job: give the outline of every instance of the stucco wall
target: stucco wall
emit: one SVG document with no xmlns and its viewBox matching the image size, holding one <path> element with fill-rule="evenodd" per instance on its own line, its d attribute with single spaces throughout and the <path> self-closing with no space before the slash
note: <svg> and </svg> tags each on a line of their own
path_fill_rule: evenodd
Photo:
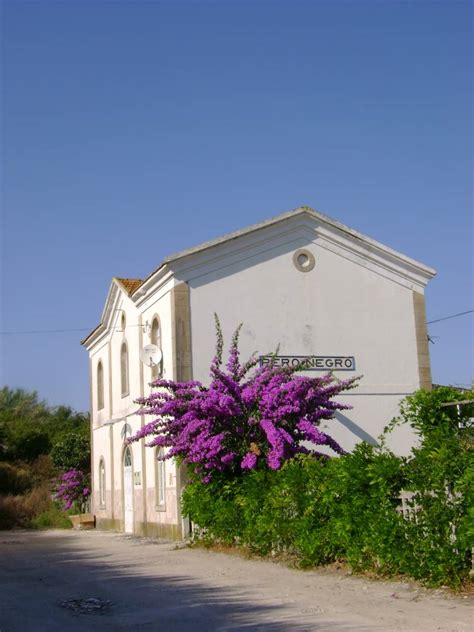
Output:
<svg viewBox="0 0 474 632">
<path fill-rule="evenodd" d="M 161 324 L 161 337 L 163 356 L 163 377 L 173 379 L 171 300 L 170 296 L 174 281 L 159 290 L 139 309 L 123 292 L 119 292 L 113 307 L 113 319 L 108 334 L 91 350 L 92 381 L 93 471 L 94 475 L 93 496 L 93 509 L 99 524 L 123 528 L 123 470 L 124 428 L 126 423 L 130 429 L 126 435 L 134 434 L 142 424 L 151 420 L 132 414 L 139 408 L 134 400 L 151 392 L 152 370 L 140 362 L 139 351 L 144 345 L 150 342 L 151 328 L 154 316 L 158 316 Z M 155 450 L 144 446 L 144 440 L 131 445 L 134 477 L 134 516 L 135 530 L 146 532 L 146 521 L 162 524 L 165 533 L 167 525 L 177 525 L 176 470 L 174 463 L 166 461 L 166 502 L 164 510 L 156 510 Z M 125 340 L 127 344 L 129 355 L 129 394 L 123 398 L 121 391 L 120 370 L 120 349 Z M 104 408 L 97 410 L 97 365 L 101 360 L 104 371 Z M 106 507 L 100 505 L 99 484 L 99 466 L 102 458 L 104 462 L 106 471 Z M 125 313 L 126 323 L 125 332 L 121 326 L 121 315 Z"/>
<path fill-rule="evenodd" d="M 268 238 L 252 245 L 233 262 L 220 260 L 217 252 L 213 259 L 182 271 L 191 288 L 193 378 L 208 381 L 210 359 L 214 356 L 215 338 L 213 311 L 219 314 L 227 344 L 235 328 L 240 322 L 244 323 L 241 334 L 241 357 L 245 359 L 254 351 L 264 354 L 279 348 L 280 355 L 332 355 L 355 356 L 356 368 L 355 372 L 337 372 L 338 377 L 363 376 L 356 391 L 339 399 L 355 407 L 331 423 L 331 432 L 349 450 L 361 439 L 374 441 L 397 410 L 401 398 L 418 388 L 420 384 L 413 305 L 413 286 L 394 280 L 372 266 L 349 259 L 344 251 L 338 253 L 334 247 L 316 234 L 310 236 L 307 231 L 296 230 L 282 242 L 278 235 L 269 232 Z M 308 249 L 316 259 L 314 269 L 309 272 L 300 272 L 293 263 L 294 252 L 300 248 Z M 413 441 L 412 433 L 405 428 L 394 436 L 393 447 L 400 453 L 407 453 Z"/>
</svg>

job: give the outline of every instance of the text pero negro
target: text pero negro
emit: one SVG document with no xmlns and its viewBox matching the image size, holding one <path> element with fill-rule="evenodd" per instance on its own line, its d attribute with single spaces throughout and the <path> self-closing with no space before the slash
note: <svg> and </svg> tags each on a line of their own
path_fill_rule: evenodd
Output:
<svg viewBox="0 0 474 632">
<path fill-rule="evenodd" d="M 261 367 L 272 363 L 276 366 L 283 367 L 293 367 L 298 365 L 302 365 L 303 370 L 312 371 L 355 371 L 355 356 L 302 356 L 294 355 L 276 356 L 268 355 L 259 357 L 259 363 Z"/>
</svg>

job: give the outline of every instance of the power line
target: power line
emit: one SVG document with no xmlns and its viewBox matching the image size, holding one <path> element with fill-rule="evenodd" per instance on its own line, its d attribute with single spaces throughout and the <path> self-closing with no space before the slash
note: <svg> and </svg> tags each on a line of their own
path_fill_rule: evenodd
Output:
<svg viewBox="0 0 474 632">
<path fill-rule="evenodd" d="M 32 334 L 39 334 L 62 333 L 92 331 L 95 327 L 89 327 L 88 328 L 60 329 L 31 330 L 12 331 L 8 331 L 0 332 L 0 335 L 9 335 Z M 137 324 L 135 325 L 126 325 L 126 328 L 144 326 L 144 325 Z M 108 330 L 122 330 L 122 327 L 112 327 Z"/>
<path fill-rule="evenodd" d="M 9 335 L 26 334 L 55 333 L 76 332 L 87 331 L 90 329 L 82 328 L 76 329 L 59 329 L 37 330 L 30 330 L 14 331 L 10 331 L 0 332 L 0 335 Z"/>
<path fill-rule="evenodd" d="M 474 308 L 463 312 L 451 315 L 427 322 L 427 324 L 431 324 L 435 323 L 454 318 L 468 314 L 474 312 Z"/>
<path fill-rule="evenodd" d="M 57 333 L 66 333 L 77 332 L 92 331 L 95 327 L 88 327 L 86 328 L 60 329 L 29 330 L 13 331 L 6 331 L 0 332 L 0 335 L 44 334 Z M 469 314 L 474 312 L 474 308 L 466 311 L 444 317 L 427 322 L 427 324 L 431 324 L 454 318 Z M 133 325 L 126 325 L 127 328 L 144 326 L 139 324 Z M 121 330 L 123 327 L 111 327 L 110 330 Z"/>
</svg>

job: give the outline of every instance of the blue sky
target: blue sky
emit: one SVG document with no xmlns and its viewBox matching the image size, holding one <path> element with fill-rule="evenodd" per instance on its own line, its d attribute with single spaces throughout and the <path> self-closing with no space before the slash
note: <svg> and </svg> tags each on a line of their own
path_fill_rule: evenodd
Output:
<svg viewBox="0 0 474 632">
<path fill-rule="evenodd" d="M 165 2 L 3 1 L 2 286 L 1 332 L 92 328 L 97 324 L 112 276 L 144 277 L 166 255 L 301 205 L 308 205 L 438 270 L 426 293 L 429 320 L 473 308 L 472 131 L 472 6 L 471 2 L 313 1 Z M 79 342 L 84 332 L 1 335 L 2 383 L 36 390 L 53 404 L 66 403 L 78 409 L 88 408 L 87 357 Z M 436 344 L 430 346 L 434 381 L 468 385 L 472 378 L 472 314 L 429 326 Z"/>
</svg>

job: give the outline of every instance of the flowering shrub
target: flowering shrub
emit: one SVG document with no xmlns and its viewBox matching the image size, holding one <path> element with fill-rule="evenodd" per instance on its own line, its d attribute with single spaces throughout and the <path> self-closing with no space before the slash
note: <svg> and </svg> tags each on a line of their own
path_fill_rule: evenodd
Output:
<svg viewBox="0 0 474 632">
<path fill-rule="evenodd" d="M 73 508 L 77 509 L 81 514 L 84 510 L 86 501 L 90 495 L 90 489 L 87 476 L 82 471 L 73 469 L 64 473 L 56 482 L 56 488 L 54 496 L 63 506 L 65 510 Z"/>
<path fill-rule="evenodd" d="M 474 469 L 473 430 L 469 420 L 473 415 L 473 404 L 464 404 L 459 412 L 455 406 L 445 407 L 445 402 L 474 399 L 474 392 L 461 393 L 454 388 L 442 387 L 429 391 L 419 391 L 403 400 L 396 424 L 408 423 L 420 434 L 420 442 L 407 457 L 398 457 L 386 448 L 359 443 L 352 452 L 338 459 L 320 460 L 302 454 L 288 461 L 277 471 L 258 469 L 223 482 L 217 479 L 205 484 L 198 480 L 187 485 L 183 493 L 183 514 L 190 516 L 195 526 L 194 539 L 207 544 L 222 543 L 241 546 L 261 555 L 282 553 L 303 567 L 345 561 L 356 571 L 370 571 L 384 575 L 407 575 L 432 586 L 447 585 L 457 588 L 472 578 L 472 546 L 474 539 Z M 403 489 L 415 492 L 417 508 L 411 516 L 402 515 L 400 494 Z"/>
<path fill-rule="evenodd" d="M 311 448 L 303 446 L 302 441 L 328 446 L 337 453 L 344 454 L 343 450 L 332 438 L 317 427 L 321 420 L 333 418 L 335 411 L 350 408 L 333 401 L 333 397 L 354 386 L 356 378 L 340 381 L 330 374 L 320 377 L 296 375 L 303 367 L 277 367 L 272 359 L 266 366 L 257 368 L 258 361 L 254 354 L 245 364 L 240 364 L 238 348 L 239 327 L 234 334 L 226 367 L 222 368 L 223 335 L 216 315 L 217 341 L 217 353 L 211 365 L 211 382 L 208 388 L 196 381 L 182 383 L 160 379 L 153 384 L 158 390 L 138 402 L 142 406 L 140 413 L 153 415 L 154 419 L 128 441 L 135 441 L 143 437 L 154 437 L 146 445 L 170 448 L 164 458 L 178 457 L 182 462 L 188 464 L 202 482 L 209 482 L 216 472 L 234 473 L 266 467 L 277 471 L 285 461 L 300 453 L 322 455 Z"/>
</svg>

